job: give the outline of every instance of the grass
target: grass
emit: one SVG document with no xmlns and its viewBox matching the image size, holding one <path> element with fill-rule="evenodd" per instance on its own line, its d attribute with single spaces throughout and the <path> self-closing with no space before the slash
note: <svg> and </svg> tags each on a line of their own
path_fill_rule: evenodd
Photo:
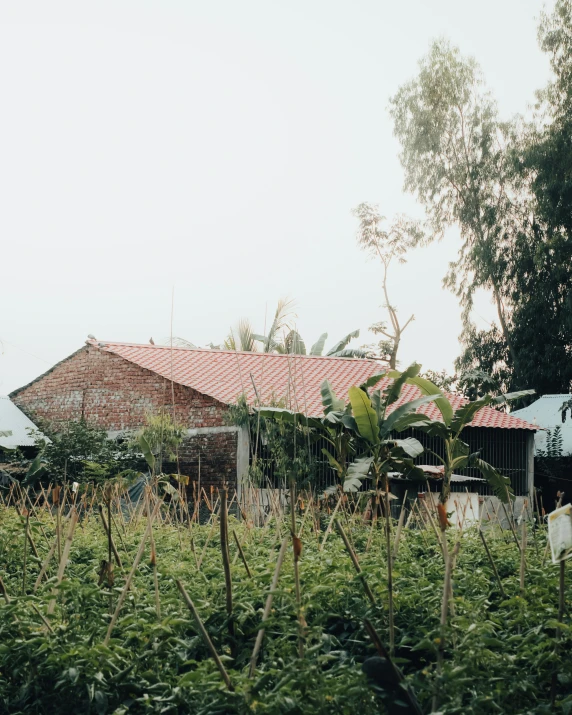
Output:
<svg viewBox="0 0 572 715">
<path fill-rule="evenodd" d="M 161 617 L 158 613 L 149 544 L 134 579 L 107 647 L 103 645 L 110 619 L 110 594 L 106 580 L 98 586 L 101 562 L 107 558 L 108 542 L 96 510 L 78 523 L 53 616 L 47 615 L 57 572 L 57 551 L 48 573 L 51 579 L 32 592 L 41 565 L 27 547 L 26 585 L 23 593 L 23 569 L 26 520 L 9 507 L 0 505 L 0 573 L 11 602 L 0 601 L 0 713 L 205 713 L 352 713 L 407 712 L 383 685 L 366 677 L 361 664 L 377 654 L 363 624 L 369 618 L 384 642 L 388 643 L 387 570 L 383 529 L 376 529 L 371 547 L 366 551 L 370 528 L 357 520 L 345 526 L 377 604 L 371 605 L 339 534 L 332 532 L 322 550 L 307 518 L 302 538 L 303 552 L 299 563 L 304 656 L 299 658 L 299 633 L 292 550 L 288 549 L 253 679 L 248 677 L 249 663 L 282 539 L 288 532 L 277 533 L 274 519 L 270 528 L 250 528 L 231 517 L 229 525 L 238 535 L 253 578 L 249 578 L 233 538 L 229 543 L 233 598 L 234 640 L 229 633 L 224 574 L 218 527 L 156 523 L 154 530 Z M 558 567 L 542 563 L 545 535 L 529 533 L 524 597 L 519 584 L 520 555 L 510 533 L 490 530 L 486 536 L 507 596 L 503 598 L 476 529 L 465 531 L 453 576 L 454 615 L 449 615 L 442 671 L 437 669 L 444 562 L 432 530 L 405 529 L 393 570 L 396 659 L 426 713 L 435 697 L 441 713 L 541 713 L 556 712 L 572 713 L 572 640 L 569 614 L 558 623 Z M 115 568 L 111 600 L 115 607 L 146 527 L 146 517 L 124 525 L 117 514 L 119 532 L 113 532 L 124 569 Z M 228 690 L 175 583 L 181 579 L 228 673 L 235 692 Z M 56 537 L 54 521 L 46 511 L 28 521 L 41 562 Z M 200 571 L 196 566 L 204 549 Z"/>
</svg>

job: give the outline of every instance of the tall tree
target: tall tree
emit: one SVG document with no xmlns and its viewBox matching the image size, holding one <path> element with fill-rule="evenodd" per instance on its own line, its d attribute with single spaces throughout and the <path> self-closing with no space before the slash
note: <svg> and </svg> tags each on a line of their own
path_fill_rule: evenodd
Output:
<svg viewBox="0 0 572 715">
<path fill-rule="evenodd" d="M 505 295 L 512 306 L 509 322 L 510 344 L 494 326 L 486 331 L 467 330 L 463 336 L 464 352 L 457 364 L 458 369 L 479 367 L 494 375 L 508 390 L 531 385 L 539 394 L 569 392 L 572 380 L 572 24 L 572 3 L 568 0 L 557 0 L 552 13 L 542 15 L 539 30 L 540 47 L 549 55 L 553 75 L 546 88 L 539 92 L 536 120 L 511 147 L 507 155 L 514 185 L 523 189 L 527 204 L 526 219 L 511 226 L 511 240 L 504 248 L 503 283 Z M 518 369 L 516 373 L 507 353 L 509 344 L 518 356 Z"/>
<path fill-rule="evenodd" d="M 386 231 L 381 227 L 385 219 L 379 212 L 378 206 L 362 202 L 353 212 L 359 222 L 357 234 L 358 245 L 372 257 L 379 259 L 382 265 L 382 288 L 385 302 L 384 306 L 389 316 L 390 328 L 384 321 L 371 325 L 370 330 L 375 334 L 381 335 L 386 339 L 380 342 L 379 347 L 382 353 L 386 354 L 391 370 L 396 368 L 398 351 L 403 333 L 414 319 L 413 314 L 402 324 L 399 319 L 396 308 L 390 301 L 388 290 L 388 272 L 392 262 L 405 263 L 405 253 L 422 240 L 423 235 L 419 223 L 401 216 L 396 219 Z"/>
<path fill-rule="evenodd" d="M 440 238 L 448 227 L 455 224 L 459 227 L 463 241 L 457 260 L 452 262 L 444 283 L 455 291 L 461 302 L 465 327 L 469 325 L 475 289 L 484 288 L 491 290 L 495 302 L 500 326 L 513 364 L 518 362 L 509 327 L 510 311 L 503 293 L 503 278 L 507 245 L 511 238 L 511 228 L 522 219 L 522 210 L 515 200 L 515 189 L 505 149 L 507 141 L 513 138 L 513 128 L 499 121 L 496 105 L 485 87 L 481 72 L 473 59 L 462 57 L 458 49 L 442 39 L 432 44 L 428 54 L 421 60 L 417 77 L 402 86 L 391 100 L 391 112 L 394 122 L 394 130 L 402 146 L 400 158 L 405 171 L 405 188 L 416 195 L 425 208 L 433 238 Z"/>
</svg>

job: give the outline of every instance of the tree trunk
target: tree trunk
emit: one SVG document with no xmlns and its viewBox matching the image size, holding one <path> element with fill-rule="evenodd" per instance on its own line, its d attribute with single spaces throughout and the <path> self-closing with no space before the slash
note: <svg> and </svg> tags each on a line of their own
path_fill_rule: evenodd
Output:
<svg viewBox="0 0 572 715">
<path fill-rule="evenodd" d="M 505 341 L 509 350 L 515 371 L 517 362 L 516 355 L 505 318 L 502 302 L 495 280 L 491 279 L 496 306 L 500 324 Z"/>
</svg>

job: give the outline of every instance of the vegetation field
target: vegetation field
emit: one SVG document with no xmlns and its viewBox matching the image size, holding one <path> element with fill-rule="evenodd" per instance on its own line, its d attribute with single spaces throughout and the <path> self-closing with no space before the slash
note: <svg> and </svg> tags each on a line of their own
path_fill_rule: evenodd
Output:
<svg viewBox="0 0 572 715">
<path fill-rule="evenodd" d="M 59 587 L 57 547 L 45 579 L 35 588 L 41 565 L 56 539 L 56 519 L 49 510 L 20 516 L 13 506 L 0 506 L 0 571 L 5 595 L 0 604 L 0 713 L 293 713 L 414 713 L 404 696 L 409 685 L 423 712 L 462 713 L 539 713 L 572 711 L 572 643 L 568 600 L 563 623 L 559 623 L 559 567 L 544 559 L 546 537 L 543 528 L 528 533 L 523 591 L 520 554 L 511 531 L 490 528 L 484 531 L 502 586 L 502 590 L 475 526 L 462 532 L 452 580 L 453 593 L 445 628 L 440 626 L 444 586 L 444 560 L 435 529 L 412 522 L 403 530 L 393 565 L 393 601 L 395 625 L 395 662 L 405 676 L 404 684 L 395 683 L 364 625 L 368 620 L 388 648 L 388 581 L 384 519 L 373 528 L 360 518 L 339 512 L 363 572 L 359 577 L 340 535 L 334 528 L 322 546 L 331 515 L 323 514 L 320 527 L 300 509 L 296 526 L 301 532 L 302 552 L 298 561 L 301 609 L 298 613 L 289 514 L 281 521 L 278 514 L 263 528 L 230 518 L 228 550 L 232 583 L 232 617 L 227 616 L 227 593 L 218 520 L 202 526 L 157 518 L 107 644 L 111 613 L 115 611 L 148 524 L 146 514 L 125 522 L 120 511 L 114 514 L 112 534 L 123 567 L 114 566 L 112 588 L 105 567 L 109 543 L 97 509 L 79 517 Z M 289 540 L 257 662 L 250 678 L 250 662 L 283 539 Z M 176 582 L 183 584 L 226 670 L 232 688 L 227 687 Z M 61 553 L 66 554 L 65 534 L 73 520 L 62 517 Z M 450 528 L 446 534 L 452 552 L 459 533 Z M 232 531 L 242 545 L 249 576 Z M 364 590 L 364 580 L 372 593 L 374 604 Z M 39 556 L 34 556 L 27 529 Z M 391 537 L 394 544 L 397 528 L 394 522 Z"/>
</svg>

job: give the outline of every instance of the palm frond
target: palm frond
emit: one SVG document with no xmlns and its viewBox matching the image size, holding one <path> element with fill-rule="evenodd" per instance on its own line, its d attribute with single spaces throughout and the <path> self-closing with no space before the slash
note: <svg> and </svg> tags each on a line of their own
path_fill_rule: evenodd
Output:
<svg viewBox="0 0 572 715">
<path fill-rule="evenodd" d="M 229 350 L 252 352 L 257 352 L 256 341 L 258 338 L 253 331 L 252 325 L 248 319 L 241 318 L 235 328 L 231 328 L 230 332 L 224 342 L 224 349 Z"/>
<path fill-rule="evenodd" d="M 159 340 L 157 344 L 163 346 L 169 346 L 185 348 L 192 349 L 197 349 L 196 345 L 186 339 L 181 337 L 174 336 L 172 337 L 166 337 Z"/>
<path fill-rule="evenodd" d="M 225 350 L 231 350 L 235 351 L 237 349 L 235 337 L 232 328 L 229 334 L 225 339 L 223 345 Z"/>
<path fill-rule="evenodd" d="M 296 305 L 292 299 L 282 298 L 278 302 L 274 318 L 271 326 L 267 334 L 264 346 L 264 352 L 271 352 L 275 350 L 277 345 L 281 342 L 279 336 L 282 331 L 292 329 L 291 319 L 298 317 L 294 310 Z"/>
<path fill-rule="evenodd" d="M 358 328 L 358 330 L 353 331 L 347 335 L 335 344 L 326 354 L 326 356 L 333 356 L 338 353 L 345 349 L 351 340 L 355 338 L 359 337 L 360 332 Z"/>
<path fill-rule="evenodd" d="M 325 342 L 327 340 L 328 334 L 326 331 L 325 333 L 321 334 L 317 341 L 312 346 L 310 351 L 310 355 L 315 356 L 321 356 L 324 348 Z"/>
<path fill-rule="evenodd" d="M 248 319 L 244 318 L 239 320 L 237 331 L 238 338 L 240 345 L 240 350 L 250 352 L 256 352 L 256 347 L 254 334 L 252 326 Z"/>
<path fill-rule="evenodd" d="M 285 337 L 284 341 L 284 345 L 285 349 L 288 354 L 301 355 L 306 355 L 306 348 L 305 343 L 301 335 L 295 330 L 290 330 Z"/>
</svg>

